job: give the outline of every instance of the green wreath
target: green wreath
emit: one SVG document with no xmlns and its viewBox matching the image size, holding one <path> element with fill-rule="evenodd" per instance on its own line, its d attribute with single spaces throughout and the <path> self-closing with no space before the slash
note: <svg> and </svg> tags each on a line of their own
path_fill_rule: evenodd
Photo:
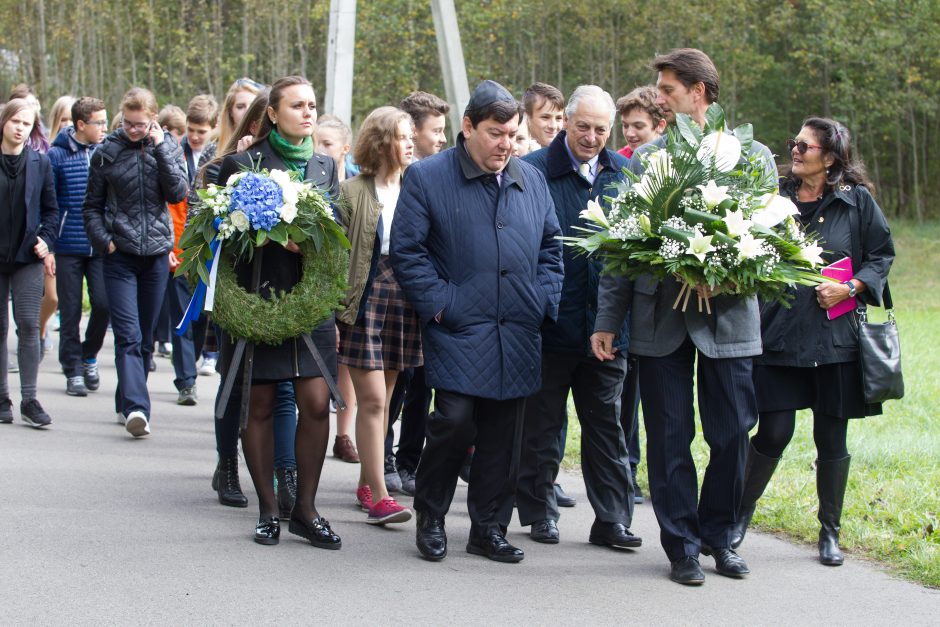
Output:
<svg viewBox="0 0 940 627">
<path fill-rule="evenodd" d="M 300 244 L 302 259 L 302 278 L 290 291 L 265 299 L 249 292 L 238 284 L 233 265 L 234 257 L 222 258 L 219 262 L 212 319 L 234 338 L 243 338 L 251 342 L 278 345 L 288 339 L 311 331 L 341 307 L 340 300 L 346 296 L 349 259 L 347 251 L 339 246 L 323 245 L 318 253 L 309 239 Z"/>
</svg>

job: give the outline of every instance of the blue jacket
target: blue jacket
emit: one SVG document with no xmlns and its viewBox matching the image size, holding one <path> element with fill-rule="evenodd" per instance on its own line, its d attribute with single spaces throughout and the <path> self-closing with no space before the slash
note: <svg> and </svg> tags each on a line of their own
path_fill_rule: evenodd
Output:
<svg viewBox="0 0 940 627">
<path fill-rule="evenodd" d="M 48 152 L 48 156 L 52 166 L 59 209 L 58 238 L 56 244 L 56 252 L 60 254 L 82 256 L 93 256 L 94 252 L 85 230 L 82 210 L 88 178 L 90 158 L 96 146 L 82 144 L 74 139 L 74 127 L 66 127 L 58 134 Z"/>
<path fill-rule="evenodd" d="M 390 259 L 396 278 L 420 318 L 428 386 L 473 396 L 501 400 L 528 396 L 541 388 L 541 332 L 544 321 L 556 319 L 563 277 L 560 233 L 552 201 L 543 176 L 532 166 L 510 157 L 497 189 L 497 177 L 478 168 L 467 153 L 461 135 L 455 147 L 407 167 L 391 233 Z"/>
<path fill-rule="evenodd" d="M 602 199 L 605 194 L 617 195 L 608 187 L 623 179 L 622 169 L 628 161 L 622 156 L 604 148 L 598 157 L 598 172 L 593 185 L 579 174 L 572 163 L 566 145 L 566 131 L 561 131 L 549 146 L 525 156 L 522 160 L 535 166 L 546 178 L 562 234 L 566 236 L 583 236 L 573 227 L 584 227 L 589 224 L 580 217 L 580 212 L 587 208 L 588 200 L 597 198 L 606 209 L 609 204 Z M 597 307 L 599 279 L 603 264 L 600 260 L 578 253 L 576 249 L 565 245 L 563 259 L 565 272 L 557 323 L 543 330 L 543 346 L 545 351 L 591 353 L 589 338 L 594 329 Z M 629 338 L 629 314 L 617 336 L 615 345 L 621 352 L 626 350 Z"/>
</svg>

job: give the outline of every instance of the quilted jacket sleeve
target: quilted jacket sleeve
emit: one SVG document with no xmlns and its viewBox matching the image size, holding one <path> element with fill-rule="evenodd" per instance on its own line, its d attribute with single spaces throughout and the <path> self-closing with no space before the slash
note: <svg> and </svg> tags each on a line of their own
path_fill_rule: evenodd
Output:
<svg viewBox="0 0 940 627">
<path fill-rule="evenodd" d="M 448 305 L 450 286 L 439 275 L 432 261 L 427 244 L 433 227 L 433 214 L 420 173 L 417 168 L 407 168 L 405 174 L 391 230 L 390 259 L 397 280 L 421 320 L 426 324 L 432 321 Z"/>
<path fill-rule="evenodd" d="M 107 182 L 103 171 L 104 161 L 102 157 L 96 155 L 92 159 L 89 169 L 89 174 L 85 197 L 82 210 L 86 231 L 93 248 L 99 252 L 106 253 L 112 237 L 106 226 L 104 216 L 107 194 Z"/>
<path fill-rule="evenodd" d="M 168 136 L 160 145 L 154 147 L 154 157 L 157 163 L 159 184 L 166 203 L 178 203 L 187 197 L 188 187 L 188 181 L 182 147 Z"/>
<path fill-rule="evenodd" d="M 544 313 L 545 317 L 553 322 L 557 320 L 564 277 L 564 273 L 562 257 L 562 243 L 559 239 L 561 232 L 553 201 L 543 177 L 539 174 L 542 197 L 540 204 L 545 210 L 545 214 L 538 260 L 537 277 L 539 284 L 546 294 L 546 309 Z"/>
</svg>

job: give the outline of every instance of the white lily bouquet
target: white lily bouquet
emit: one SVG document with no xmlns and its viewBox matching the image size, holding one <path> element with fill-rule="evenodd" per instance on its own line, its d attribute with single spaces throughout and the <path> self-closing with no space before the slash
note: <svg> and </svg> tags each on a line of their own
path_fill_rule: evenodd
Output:
<svg viewBox="0 0 940 627">
<path fill-rule="evenodd" d="M 346 289 L 349 243 L 341 227 L 335 222 L 330 201 L 326 194 L 301 179 L 301 174 L 279 170 L 246 170 L 231 176 L 224 186 L 212 185 L 198 192 L 201 202 L 181 236 L 182 259 L 176 276 L 195 270 L 198 280 L 192 301 L 177 329 L 178 334 L 204 310 L 213 312 L 213 319 L 234 337 L 275 345 L 287 339 L 310 331 L 337 309 Z M 237 283 L 233 265 L 237 261 L 250 261 L 256 249 L 267 244 L 268 240 L 283 245 L 296 244 L 302 258 L 302 280 L 289 291 L 266 298 L 249 292 Z"/>
<path fill-rule="evenodd" d="M 690 293 L 699 285 L 735 295 L 753 295 L 785 303 L 792 295 L 786 289 L 796 284 L 812 285 L 826 280 L 817 268 L 822 262 L 816 238 L 805 233 L 793 216 L 799 212 L 790 200 L 778 195 L 778 181 L 772 164 L 766 165 L 760 156 L 748 155 L 754 138 L 750 123 L 726 132 L 723 110 L 715 103 L 707 109 L 704 130 L 687 115 L 678 114 L 676 125 L 669 128 L 666 147 L 641 156 L 646 170 L 642 177 L 625 170 L 627 181 L 613 190 L 617 195 L 604 197 L 611 209 L 606 213 L 595 199 L 580 215 L 591 224 L 582 237 L 565 238 L 568 245 L 603 258 L 605 270 L 634 278 L 647 273 L 660 280 L 671 273 L 684 283 L 674 307 L 686 307 Z M 703 305 L 711 311 L 706 298 Z"/>
</svg>

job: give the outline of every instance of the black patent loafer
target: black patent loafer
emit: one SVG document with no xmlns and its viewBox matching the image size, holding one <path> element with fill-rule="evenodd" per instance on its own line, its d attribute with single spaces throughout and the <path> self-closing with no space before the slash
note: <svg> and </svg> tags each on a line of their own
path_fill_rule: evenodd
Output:
<svg viewBox="0 0 940 627">
<path fill-rule="evenodd" d="M 342 547 L 342 542 L 340 537 L 331 530 L 330 523 L 325 519 L 318 516 L 309 521 L 301 519 L 300 514 L 295 507 L 291 515 L 289 523 L 289 532 L 307 539 L 314 547 L 331 550 L 338 550 Z"/>
<path fill-rule="evenodd" d="M 599 521 L 595 521 L 591 529 L 589 537 L 589 542 L 596 545 L 622 549 L 630 549 L 642 546 L 642 538 L 633 534 L 626 526 L 620 523 L 607 523 Z"/>
<path fill-rule="evenodd" d="M 466 549 L 468 553 L 476 555 L 484 556 L 494 561 L 505 563 L 516 563 L 522 561 L 524 555 L 524 551 L 508 543 L 502 534 L 495 532 L 484 538 L 476 537 L 472 535 L 469 540 Z"/>
<path fill-rule="evenodd" d="M 534 541 L 547 544 L 558 544 L 560 536 L 556 521 L 549 519 L 548 520 L 538 521 L 531 525 L 530 538 Z"/>
<path fill-rule="evenodd" d="M 694 586 L 703 584 L 705 579 L 704 573 L 697 558 L 693 556 L 686 556 L 671 563 L 670 579 L 675 582 L 684 585 Z"/>
<path fill-rule="evenodd" d="M 438 561 L 447 556 L 447 538 L 444 526 L 444 519 L 431 516 L 424 512 L 416 511 L 416 547 L 423 558 L 432 561 Z"/>
<path fill-rule="evenodd" d="M 273 517 L 261 517 L 256 527 L 254 538 L 255 542 L 265 545 L 275 545 L 279 543 L 280 527 L 279 518 L 275 516 Z"/>
</svg>

